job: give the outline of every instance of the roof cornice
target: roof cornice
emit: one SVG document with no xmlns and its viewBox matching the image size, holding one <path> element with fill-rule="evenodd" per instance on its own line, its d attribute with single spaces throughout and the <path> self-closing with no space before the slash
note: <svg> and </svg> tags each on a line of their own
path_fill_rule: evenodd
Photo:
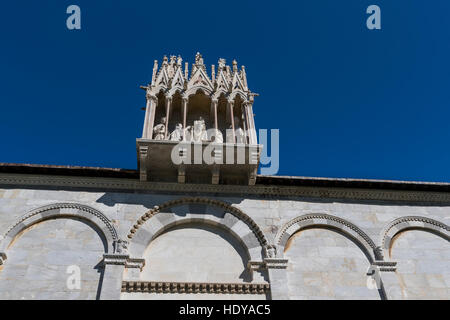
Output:
<svg viewBox="0 0 450 320">
<path fill-rule="evenodd" d="M 450 192 L 423 191 L 413 190 L 396 190 L 375 188 L 319 186 L 281 185 L 262 184 L 258 182 L 255 186 L 235 185 L 189 184 L 154 182 L 142 182 L 137 179 L 125 178 L 66 176 L 57 175 L 5 173 L 0 173 L 0 187 L 13 187 L 20 188 L 41 187 L 53 189 L 61 189 L 112 192 L 139 193 L 170 193 L 193 194 L 231 195 L 248 197 L 289 198 L 312 198 L 323 199 L 364 201 L 369 200 L 379 201 L 429 204 L 436 203 L 450 205 Z"/>
</svg>

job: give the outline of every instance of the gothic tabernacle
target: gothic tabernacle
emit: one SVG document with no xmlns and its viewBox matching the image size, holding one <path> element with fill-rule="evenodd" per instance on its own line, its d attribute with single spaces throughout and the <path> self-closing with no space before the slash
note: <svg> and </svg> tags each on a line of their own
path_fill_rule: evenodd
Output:
<svg viewBox="0 0 450 320">
<path fill-rule="evenodd" d="M 219 59 L 217 73 L 214 65 L 211 66 L 211 78 L 208 74 L 201 54 L 197 53 L 189 77 L 189 67 L 187 62 L 183 69 L 181 56 L 164 57 L 160 69 L 155 59 L 151 84 L 141 87 L 146 90 L 147 103 L 142 138 L 137 140 L 139 167 L 141 180 L 174 182 L 185 183 L 233 183 L 254 185 L 258 166 L 260 147 L 257 142 L 253 111 L 254 93 L 249 90 L 244 65 L 240 71 L 234 59 L 232 68 L 227 66 L 224 59 Z M 203 145 L 199 150 L 202 160 L 194 162 L 192 156 L 195 152 L 193 143 L 199 143 Z M 203 154 L 209 151 L 208 156 L 214 161 L 205 161 Z M 216 144 L 212 150 L 204 149 L 211 143 Z M 238 161 L 238 153 L 243 155 L 243 161 Z M 180 158 L 177 162 L 173 157 Z"/>
</svg>

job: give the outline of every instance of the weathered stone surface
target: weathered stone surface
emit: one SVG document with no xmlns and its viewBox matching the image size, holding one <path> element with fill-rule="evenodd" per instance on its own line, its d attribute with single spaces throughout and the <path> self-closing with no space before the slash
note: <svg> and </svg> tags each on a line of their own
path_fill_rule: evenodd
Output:
<svg viewBox="0 0 450 320">
<path fill-rule="evenodd" d="M 127 236 L 140 217 L 155 206 L 190 195 L 162 194 L 145 194 L 47 190 L 40 188 L 31 191 L 18 188 L 2 188 L 0 192 L 0 234 L 22 230 L 14 239 L 4 238 L 8 242 L 5 247 L 6 259 L 2 258 L 0 268 L 0 299 L 57 299 L 134 298 L 138 299 L 161 298 L 211 299 L 216 298 L 234 299 L 242 296 L 236 294 L 220 295 L 158 294 L 120 293 L 120 281 L 130 275 L 135 279 L 218 282 L 231 281 L 270 282 L 274 298 L 307 299 L 380 299 L 379 291 L 367 289 L 367 274 L 370 263 L 359 246 L 344 233 L 326 229 L 327 224 L 335 230 L 341 226 L 338 222 L 321 220 L 322 226 L 316 226 L 310 221 L 288 228 L 292 235 L 283 232 L 287 223 L 293 219 L 306 214 L 326 213 L 349 221 L 366 234 L 378 246 L 387 243 L 390 247 L 385 250 L 385 260 L 398 261 L 397 272 L 380 272 L 389 299 L 448 299 L 450 287 L 450 243 L 439 233 L 442 228 L 433 225 L 433 233 L 417 230 L 403 231 L 403 227 L 408 228 L 408 222 L 401 222 L 391 229 L 401 232 L 397 235 L 385 232 L 394 219 L 417 215 L 449 225 L 449 217 L 444 205 L 419 206 L 414 204 L 382 203 L 371 201 L 350 202 L 346 200 L 314 201 L 301 198 L 275 199 L 203 195 L 204 198 L 221 201 L 239 209 L 249 217 L 247 222 L 219 206 L 182 204 L 167 213 L 157 214 L 141 224 L 131 240 Z M 80 203 L 101 211 L 116 229 L 118 238 L 129 241 L 128 248 L 134 246 L 144 253 L 145 265 L 141 273 L 139 268 L 122 266 L 126 272 L 114 271 L 103 277 L 104 284 L 100 286 L 102 258 L 109 241 L 95 225 L 103 222 L 97 217 L 90 222 L 90 212 L 76 218 L 70 217 L 70 210 L 66 210 L 67 216 L 54 218 L 59 209 L 44 212 L 41 217 L 47 219 L 29 227 L 23 218 L 28 213 L 42 206 L 61 202 Z M 259 229 L 269 245 L 275 242 L 286 243 L 286 247 L 279 246 L 277 257 L 289 258 L 288 267 L 263 277 L 259 271 L 254 271 L 253 281 L 247 264 L 251 258 L 263 264 L 263 246 L 255 234 Z M 67 276 L 66 267 L 73 264 L 81 267 L 81 290 L 68 290 L 66 284 Z M 166 226 L 176 221 L 177 225 L 166 230 Z M 246 295 L 245 299 L 267 297 Z M 155 233 L 165 230 L 162 234 L 154 238 Z M 100 287 L 105 291 L 100 295 L 98 291 Z M 425 228 L 430 223 L 420 222 Z M 153 238 L 149 246 L 146 241 Z"/>
</svg>

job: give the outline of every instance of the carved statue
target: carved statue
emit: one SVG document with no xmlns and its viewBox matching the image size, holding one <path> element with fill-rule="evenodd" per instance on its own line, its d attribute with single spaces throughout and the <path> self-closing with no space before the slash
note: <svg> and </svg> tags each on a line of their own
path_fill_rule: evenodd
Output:
<svg viewBox="0 0 450 320">
<path fill-rule="evenodd" d="M 170 140 L 173 141 L 181 141 L 183 138 L 183 126 L 181 123 L 177 123 L 175 129 L 170 135 Z"/>
<path fill-rule="evenodd" d="M 237 61 L 235 60 L 232 61 L 233 67 L 233 73 L 236 73 L 237 71 Z"/>
<path fill-rule="evenodd" d="M 228 129 L 226 129 L 226 142 L 229 143 L 235 143 L 235 140 L 233 136 L 233 128 L 231 124 L 230 125 Z"/>
<path fill-rule="evenodd" d="M 241 128 L 239 119 L 236 116 L 234 120 L 235 124 L 235 131 L 236 143 L 245 144 L 246 142 L 246 135 L 245 131 Z"/>
<path fill-rule="evenodd" d="M 199 65 L 203 65 L 204 63 L 202 56 L 198 51 L 195 57 L 195 63 Z"/>
<path fill-rule="evenodd" d="M 172 78 L 174 76 L 175 70 L 175 62 L 176 56 L 171 55 L 170 57 L 170 61 L 168 69 L 168 74 L 169 78 Z"/>
<path fill-rule="evenodd" d="M 119 239 L 114 242 L 114 244 L 115 252 L 121 254 L 127 254 L 128 252 L 128 241 L 123 240 Z"/>
<path fill-rule="evenodd" d="M 236 116 L 234 119 L 235 130 L 234 131 L 234 140 L 233 137 L 233 126 L 230 124 L 229 128 L 226 131 L 226 142 L 229 143 L 236 143 L 245 144 L 246 142 L 246 132 L 241 128 L 239 119 Z"/>
<path fill-rule="evenodd" d="M 192 139 L 192 127 L 190 126 L 186 126 L 188 127 L 184 128 L 183 136 L 183 140 L 186 141 L 191 141 Z"/>
<path fill-rule="evenodd" d="M 223 70 L 224 69 L 226 64 L 226 60 L 222 58 L 221 57 L 218 61 L 218 68 L 219 70 Z"/>
<path fill-rule="evenodd" d="M 277 253 L 276 246 L 272 245 L 267 245 L 265 248 L 266 253 L 266 257 L 269 258 L 276 258 Z"/>
<path fill-rule="evenodd" d="M 164 140 L 165 138 L 166 124 L 165 126 L 166 118 L 164 117 L 162 117 L 160 123 L 161 124 L 156 125 L 153 129 L 154 136 L 154 140 Z"/>
<path fill-rule="evenodd" d="M 200 117 L 199 120 L 194 121 L 194 123 L 192 131 L 192 138 L 191 140 L 195 142 L 207 141 L 208 139 L 205 122 L 204 121 L 202 117 Z"/>
<path fill-rule="evenodd" d="M 209 140 L 215 143 L 223 143 L 223 136 L 220 130 L 213 128 L 215 129 L 210 129 L 210 135 L 208 140 Z"/>
</svg>

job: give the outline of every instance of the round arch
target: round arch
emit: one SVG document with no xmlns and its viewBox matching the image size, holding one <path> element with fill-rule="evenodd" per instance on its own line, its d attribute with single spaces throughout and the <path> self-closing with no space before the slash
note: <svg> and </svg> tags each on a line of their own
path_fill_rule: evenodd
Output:
<svg viewBox="0 0 450 320">
<path fill-rule="evenodd" d="M 369 260 L 370 263 L 381 259 L 378 248 L 369 236 L 354 224 L 344 219 L 334 216 L 326 214 L 305 214 L 289 221 L 280 229 L 275 238 L 275 244 L 282 247 L 284 249 L 289 239 L 297 232 L 304 229 L 308 229 L 316 227 L 335 230 L 347 236 L 361 248 Z"/>
<path fill-rule="evenodd" d="M 389 257 L 389 251 L 393 243 L 394 237 L 401 232 L 408 230 L 415 229 L 419 229 L 431 232 L 436 234 L 440 236 L 449 241 L 450 241 L 450 227 L 447 225 L 436 220 L 430 218 L 419 216 L 407 216 L 398 218 L 389 223 L 383 230 L 381 236 L 381 247 L 383 251 L 385 257 Z"/>
<path fill-rule="evenodd" d="M 116 231 L 110 220 L 102 213 L 95 209 L 85 205 L 73 203 L 57 203 L 38 208 L 31 211 L 23 216 L 13 225 L 6 231 L 0 245 L 0 252 L 5 251 L 14 238 L 26 229 L 39 222 L 51 219 L 69 217 L 74 217 L 89 221 L 95 225 L 102 233 L 107 242 L 107 252 L 111 253 L 116 251 L 116 247 L 119 239 Z"/>
<path fill-rule="evenodd" d="M 132 228 L 127 236 L 130 241 L 129 250 L 130 255 L 134 257 L 141 257 L 151 241 L 163 232 L 178 224 L 191 223 L 203 223 L 219 227 L 228 231 L 240 241 L 247 250 L 251 261 L 263 261 L 263 248 L 267 243 L 266 237 L 253 220 L 239 209 L 221 201 L 204 198 L 183 198 L 175 200 L 169 201 L 153 208 L 140 217 Z"/>
</svg>

